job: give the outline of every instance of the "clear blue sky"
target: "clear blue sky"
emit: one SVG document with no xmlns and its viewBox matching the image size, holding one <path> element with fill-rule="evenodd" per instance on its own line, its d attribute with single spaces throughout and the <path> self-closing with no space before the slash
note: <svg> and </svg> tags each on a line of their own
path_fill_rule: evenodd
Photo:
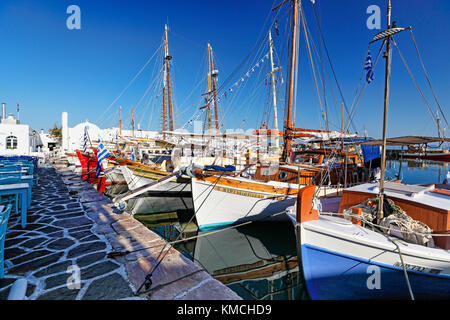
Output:
<svg viewBox="0 0 450 320">
<path fill-rule="evenodd" d="M 209 40 L 213 46 L 217 67 L 220 71 L 219 84 L 229 76 L 251 51 L 260 35 L 268 31 L 267 18 L 273 6 L 282 1 L 264 0 L 230 0 L 226 1 L 186 0 L 158 1 L 126 0 L 2 0 L 0 4 L 0 100 L 7 103 L 8 112 L 15 112 L 17 100 L 21 106 L 21 121 L 38 130 L 42 128 L 46 130 L 61 122 L 61 112 L 69 111 L 69 125 L 73 126 L 87 119 L 104 127 L 117 125 L 117 107 L 123 105 L 124 125 L 129 127 L 130 106 L 136 107 L 136 122 L 140 122 L 143 129 L 159 130 L 160 126 L 161 100 L 153 89 L 149 93 L 157 103 L 136 105 L 153 79 L 152 72 L 163 63 L 154 59 L 136 81 L 103 117 L 99 118 L 160 45 L 165 23 L 170 25 L 170 52 L 173 57 L 173 79 L 176 114 L 176 127 L 183 125 L 201 105 L 200 95 L 206 91 L 206 83 L 200 83 L 206 71 L 206 45 Z M 316 0 L 324 34 L 345 99 L 350 107 L 354 97 L 370 38 L 379 31 L 366 29 L 366 10 L 369 5 L 381 6 L 382 27 L 385 27 L 386 0 Z M 449 65 L 450 31 L 449 24 L 450 0 L 393 0 L 393 18 L 399 26 L 412 26 L 427 69 L 436 93 L 448 119 L 448 103 L 450 99 Z M 410 134 L 436 135 L 436 129 L 398 54 L 394 49 L 389 126 L 389 134 L 393 136 Z M 221 101 L 221 111 L 227 128 L 239 128 L 245 119 L 244 129 L 256 127 L 267 102 L 268 85 L 257 89 L 257 82 L 263 83 L 265 74 L 261 74 L 253 85 L 242 91 L 238 99 L 227 105 L 230 98 Z M 375 71 L 375 81 L 369 85 L 355 117 L 356 128 L 361 134 L 365 125 L 370 136 L 380 137 L 383 102 L 384 74 L 384 60 L 381 59 Z M 296 120 L 296 127 L 323 128 L 304 45 L 302 40 Z M 437 110 L 408 33 L 396 36 L 397 42 L 433 109 Z M 67 6 L 77 4 L 81 9 L 81 30 L 68 30 L 66 26 Z M 317 33 L 310 0 L 303 0 L 310 29 L 314 37 Z M 339 129 L 338 107 L 332 105 L 330 97 L 331 129 Z M 283 47 L 284 27 L 280 26 L 280 37 L 275 39 L 279 56 L 286 51 Z M 244 75 L 251 62 L 239 70 L 230 85 Z M 279 116 L 283 116 L 284 103 L 280 101 Z M 377 45 L 372 48 L 372 56 L 377 55 Z M 334 94 L 340 102 L 335 85 Z"/>
</svg>

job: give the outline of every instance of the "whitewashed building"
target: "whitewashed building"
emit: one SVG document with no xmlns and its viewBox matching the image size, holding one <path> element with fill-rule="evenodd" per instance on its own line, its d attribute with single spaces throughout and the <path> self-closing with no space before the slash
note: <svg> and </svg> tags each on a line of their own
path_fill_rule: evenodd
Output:
<svg viewBox="0 0 450 320">
<path fill-rule="evenodd" d="M 101 129 L 96 125 L 88 121 L 82 122 L 71 128 L 68 126 L 68 112 L 62 112 L 62 148 L 64 152 L 74 153 L 77 150 L 82 150 L 84 143 L 84 134 L 86 129 L 90 141 L 95 148 L 99 138 L 103 142 L 113 142 L 118 141 L 120 129 L 112 127 L 114 128 Z M 158 132 L 141 130 L 138 129 L 134 131 L 134 138 L 143 138 L 147 139 L 156 138 L 159 134 Z M 129 137 L 133 136 L 132 130 L 126 130 L 122 129 L 122 137 Z"/>
<path fill-rule="evenodd" d="M 22 124 L 11 113 L 7 115 L 6 110 L 6 103 L 2 103 L 2 110 L 0 122 L 0 155 L 32 155 L 38 152 L 43 145 L 39 133 L 33 129 L 28 125 Z"/>
</svg>

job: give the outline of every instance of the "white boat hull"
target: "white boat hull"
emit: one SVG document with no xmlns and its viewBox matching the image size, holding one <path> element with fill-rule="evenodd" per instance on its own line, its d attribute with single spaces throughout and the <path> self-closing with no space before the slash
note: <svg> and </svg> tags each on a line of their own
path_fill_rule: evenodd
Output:
<svg viewBox="0 0 450 320">
<path fill-rule="evenodd" d="M 223 187 L 219 185 L 215 185 L 207 181 L 194 178 L 191 179 L 192 191 L 192 196 L 197 222 L 200 229 L 216 228 L 223 226 L 252 220 L 271 221 L 284 221 L 288 220 L 283 212 L 288 207 L 293 205 L 296 201 L 296 196 L 283 196 L 279 194 L 273 194 L 247 189 L 227 187 Z"/>
</svg>

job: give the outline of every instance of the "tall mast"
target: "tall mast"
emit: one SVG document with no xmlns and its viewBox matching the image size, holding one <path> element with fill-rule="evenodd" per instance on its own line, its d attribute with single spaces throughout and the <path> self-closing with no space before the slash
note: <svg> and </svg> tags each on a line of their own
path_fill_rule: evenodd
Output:
<svg viewBox="0 0 450 320">
<path fill-rule="evenodd" d="M 293 110 L 294 90 L 295 75 L 296 57 L 296 51 L 298 44 L 297 42 L 298 38 L 298 20 L 299 4 L 300 0 L 292 0 L 293 4 L 293 23 L 292 28 L 291 51 L 290 65 L 289 82 L 288 100 L 287 111 L 287 117 L 284 125 L 285 145 L 283 153 L 283 160 L 288 163 L 291 155 L 291 148 L 293 129 L 292 115 L 293 115 L 292 108 Z"/>
<path fill-rule="evenodd" d="M 134 137 L 135 122 L 134 121 L 134 111 L 132 106 L 131 109 L 131 119 L 132 133 L 132 137 Z"/>
<path fill-rule="evenodd" d="M 381 160 L 381 169 L 380 186 L 379 203 L 378 208 L 377 217 L 378 223 L 384 216 L 383 208 L 384 200 L 385 173 L 386 161 L 387 120 L 389 101 L 390 86 L 391 64 L 392 57 L 391 42 L 391 36 L 386 37 L 386 50 L 385 57 L 386 59 L 385 76 L 384 108 L 383 127 L 383 142 Z M 391 0 L 388 0 L 387 15 L 387 29 L 391 29 Z"/>
<path fill-rule="evenodd" d="M 276 70 L 274 65 L 273 50 L 273 41 L 271 33 L 271 29 L 269 32 L 269 45 L 270 51 L 271 71 L 272 93 L 273 100 L 274 116 L 274 128 L 277 132 L 278 130 L 278 125 L 277 106 L 276 88 L 275 77 L 275 73 L 280 69 L 276 68 Z M 278 149 L 279 143 L 278 139 L 278 135 L 277 134 L 275 144 L 277 149 Z"/>
<path fill-rule="evenodd" d="M 211 46 L 209 43 L 209 48 L 211 59 L 211 76 L 212 86 L 214 98 L 214 105 L 215 121 L 216 133 L 219 133 L 219 129 L 218 112 L 217 100 L 216 83 L 216 79 L 217 73 L 214 67 L 213 51 Z"/>
<path fill-rule="evenodd" d="M 119 136 L 122 136 L 122 132 L 121 117 L 121 106 L 119 106 Z"/>
<path fill-rule="evenodd" d="M 165 25 L 165 59 L 164 57 L 166 79 L 168 99 L 169 117 L 169 130 L 173 132 L 173 119 L 172 102 L 171 87 L 170 72 L 170 68 L 169 61 L 173 58 L 169 55 L 168 36 L 168 27 L 169 26 Z M 164 126 L 165 128 L 165 123 Z"/>
<path fill-rule="evenodd" d="M 207 47 L 208 55 L 208 66 L 209 70 L 208 75 L 208 89 L 207 93 L 208 107 L 208 132 L 210 136 L 211 134 L 211 102 L 210 95 L 212 88 L 212 77 L 211 58 L 210 46 L 209 42 Z"/>
<path fill-rule="evenodd" d="M 164 66 L 163 87 L 162 91 L 163 105 L 163 120 L 162 129 L 164 137 L 165 137 L 166 125 L 167 122 L 166 117 L 166 100 L 167 80 L 167 63 L 166 58 L 168 55 L 168 53 L 167 36 L 165 31 L 164 40 L 164 63 L 163 61 Z M 166 28 L 167 30 L 167 25 Z"/>
</svg>

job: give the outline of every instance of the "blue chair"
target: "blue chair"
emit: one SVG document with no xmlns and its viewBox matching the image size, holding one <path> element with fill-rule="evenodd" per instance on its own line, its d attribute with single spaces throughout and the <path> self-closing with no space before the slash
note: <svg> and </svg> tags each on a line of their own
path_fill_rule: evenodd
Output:
<svg viewBox="0 0 450 320">
<path fill-rule="evenodd" d="M 5 274 L 4 269 L 4 244 L 6 236 L 6 233 L 8 221 L 10 214 L 11 209 L 11 205 L 9 205 L 4 207 L 2 211 L 0 211 L 0 279 L 3 279 Z"/>
<path fill-rule="evenodd" d="M 0 196 L 0 205 L 14 205 L 16 215 L 19 211 L 19 206 L 20 202 L 19 199 L 19 195 L 9 195 L 5 196 Z M 9 174 L 9 175 L 1 177 L 0 178 L 0 185 L 3 184 L 12 184 L 21 183 L 21 175 L 19 174 Z"/>
</svg>

